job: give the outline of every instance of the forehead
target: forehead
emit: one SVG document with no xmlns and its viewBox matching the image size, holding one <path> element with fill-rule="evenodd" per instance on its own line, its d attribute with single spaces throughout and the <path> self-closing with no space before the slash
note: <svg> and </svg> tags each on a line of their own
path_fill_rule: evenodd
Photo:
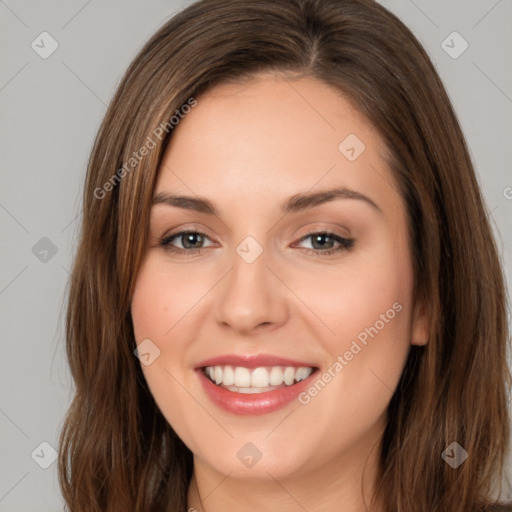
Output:
<svg viewBox="0 0 512 512">
<path fill-rule="evenodd" d="M 197 105 L 176 127 L 163 159 L 155 192 L 173 192 L 211 197 L 223 193 L 232 203 L 237 198 L 245 205 L 254 202 L 256 198 L 274 200 L 316 188 L 343 186 L 372 196 L 381 196 L 381 201 L 390 202 L 399 200 L 393 177 L 383 158 L 385 148 L 381 137 L 365 117 L 337 90 L 314 78 L 304 78 L 294 81 L 270 74 L 263 74 L 247 84 L 228 84 L 217 87 L 197 98 Z"/>
</svg>

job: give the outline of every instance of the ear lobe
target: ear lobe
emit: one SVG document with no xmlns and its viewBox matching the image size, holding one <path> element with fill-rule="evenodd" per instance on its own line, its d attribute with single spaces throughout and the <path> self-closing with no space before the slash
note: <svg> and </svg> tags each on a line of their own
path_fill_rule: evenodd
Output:
<svg viewBox="0 0 512 512">
<path fill-rule="evenodd" d="M 428 344 L 429 333 L 426 308 L 424 307 L 423 303 L 415 305 L 412 322 L 412 331 L 411 344 L 421 346 Z"/>
</svg>

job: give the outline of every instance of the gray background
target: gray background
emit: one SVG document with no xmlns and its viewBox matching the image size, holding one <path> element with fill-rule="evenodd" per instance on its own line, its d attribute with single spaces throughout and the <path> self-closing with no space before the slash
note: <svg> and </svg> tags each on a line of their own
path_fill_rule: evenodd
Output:
<svg viewBox="0 0 512 512">
<path fill-rule="evenodd" d="M 81 192 L 87 158 L 105 109 L 126 67 L 149 36 L 189 1 L 141 0 L 0 0 L 1 73 L 0 77 L 1 161 L 0 213 L 2 245 L 0 256 L 0 308 L 2 331 L 0 366 L 0 512 L 57 511 L 64 509 L 57 482 L 57 463 L 51 464 L 51 449 L 43 441 L 57 449 L 59 431 L 71 396 L 71 383 L 64 352 L 63 327 L 64 300 L 76 239 Z M 504 262 L 509 288 L 512 274 L 512 174 L 509 167 L 512 160 L 512 75 L 510 55 L 512 48 L 512 0 L 388 0 L 381 2 L 399 16 L 424 44 L 448 90 L 468 141 Z M 40 34 L 46 31 L 58 42 L 58 49 L 45 60 L 31 47 L 32 41 L 42 47 Z M 470 45 L 458 58 L 453 58 L 465 45 L 462 39 L 448 35 L 455 31 Z M 44 51 L 50 49 L 50 40 L 45 38 Z"/>
</svg>

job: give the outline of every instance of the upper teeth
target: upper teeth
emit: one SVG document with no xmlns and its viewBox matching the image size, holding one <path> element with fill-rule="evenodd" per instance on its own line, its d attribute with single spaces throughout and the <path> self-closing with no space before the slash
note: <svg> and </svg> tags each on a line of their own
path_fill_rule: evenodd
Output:
<svg viewBox="0 0 512 512">
<path fill-rule="evenodd" d="M 255 387 L 260 388 L 264 388 L 270 386 L 279 386 L 283 384 L 290 385 L 305 379 L 312 373 L 313 368 L 309 367 L 283 367 L 279 366 L 267 367 L 261 367 L 250 369 L 243 367 L 235 367 L 227 365 L 225 366 L 211 366 L 205 368 L 206 373 L 212 381 L 219 385 L 234 386 L 241 388 Z"/>
</svg>

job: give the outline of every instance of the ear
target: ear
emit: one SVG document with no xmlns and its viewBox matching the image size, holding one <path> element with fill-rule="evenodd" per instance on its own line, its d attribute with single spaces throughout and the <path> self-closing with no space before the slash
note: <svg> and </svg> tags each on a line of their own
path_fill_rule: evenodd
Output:
<svg viewBox="0 0 512 512">
<path fill-rule="evenodd" d="M 412 331 L 411 344 L 420 346 L 425 345 L 428 343 L 429 336 L 428 321 L 426 309 L 422 302 L 418 302 L 415 306 L 413 311 L 412 322 Z"/>
</svg>

